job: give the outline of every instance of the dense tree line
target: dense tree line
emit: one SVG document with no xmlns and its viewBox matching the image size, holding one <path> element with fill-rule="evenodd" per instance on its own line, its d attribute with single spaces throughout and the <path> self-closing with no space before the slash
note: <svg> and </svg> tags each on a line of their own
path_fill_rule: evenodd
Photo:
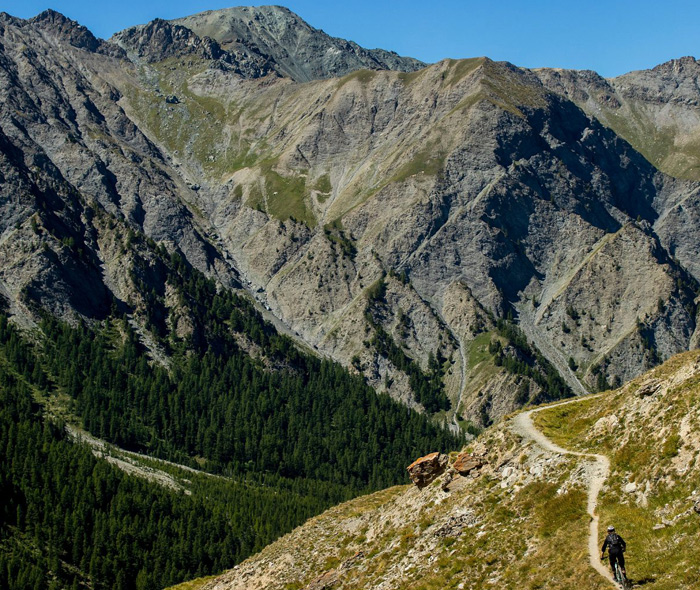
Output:
<svg viewBox="0 0 700 590">
<path fill-rule="evenodd" d="M 170 371 L 150 363 L 125 319 L 109 320 L 101 330 L 67 326 L 47 316 L 41 325 L 46 336 L 42 345 L 29 346 L 0 314 L 0 490 L 3 500 L 0 528 L 0 588 L 81 587 L 88 583 L 95 588 L 155 588 L 229 567 L 326 507 L 372 487 L 401 482 L 407 462 L 428 450 L 453 447 L 458 443 L 420 417 L 370 389 L 335 364 L 304 356 L 251 313 L 248 303 L 225 294 L 206 309 L 217 319 L 226 316 L 221 329 L 208 330 L 206 315 L 201 316 L 200 354 L 175 353 Z M 73 394 L 76 408 L 94 433 L 123 444 L 177 458 L 206 457 L 208 466 L 234 474 L 239 483 L 199 476 L 191 497 L 127 475 L 92 455 L 88 448 L 68 442 L 61 427 L 45 420 L 32 394 L 50 395 L 56 386 Z M 268 350 L 285 368 L 275 372 L 237 349 L 231 333 L 234 325 Z"/>
<path fill-rule="evenodd" d="M 352 376 L 339 365 L 299 354 L 297 350 L 255 324 L 260 333 L 250 333 L 266 344 L 266 352 L 284 366 L 281 370 L 270 370 L 237 347 L 230 327 L 238 322 L 239 312 L 223 303 L 219 308 L 226 317 L 211 342 L 202 345 L 204 354 L 177 354 L 169 370 L 150 364 L 127 322 L 117 322 L 97 333 L 86 328 L 73 328 L 47 317 L 41 326 L 47 337 L 47 359 L 49 371 L 75 401 L 75 409 L 90 432 L 123 447 L 185 462 L 194 457 L 206 458 L 206 469 L 231 474 L 268 472 L 287 478 L 307 478 L 340 483 L 359 491 L 384 487 L 403 480 L 405 464 L 418 454 L 434 449 L 454 448 L 458 441 L 420 416 L 369 388 L 360 377 Z"/>
<path fill-rule="evenodd" d="M 30 346 L 0 312 L 0 492 L 4 500 L 0 527 L 0 588 L 76 587 L 113 588 L 154 588 L 229 567 L 323 509 L 363 492 L 406 481 L 405 466 L 422 453 L 459 447 L 461 441 L 373 389 L 338 365 L 300 352 L 291 340 L 263 321 L 249 300 L 221 289 L 178 257 L 157 249 L 178 310 L 165 307 L 161 289 L 151 290 L 150 330 L 170 356 L 167 367 L 152 361 L 126 316 L 116 312 L 101 324 L 70 326 L 46 314 Z M 201 475 L 192 480 L 191 497 L 124 474 L 83 447 L 67 440 L 61 427 L 47 420 L 32 398 L 47 399 L 60 392 L 70 395 L 70 409 L 90 432 L 117 445 L 231 476 L 228 480 Z M 192 331 L 180 339 L 172 328 L 172 313 L 187 314 Z"/>
<path fill-rule="evenodd" d="M 93 588 L 138 589 L 160 588 L 196 576 L 219 571 L 231 566 L 325 506 L 315 498 L 265 487 L 219 482 L 200 482 L 198 493 L 188 496 L 127 475 L 107 463 L 94 457 L 88 448 L 68 442 L 60 426 L 42 420 L 39 409 L 31 402 L 31 389 L 4 369 L 0 370 L 0 492 L 3 498 L 0 526 L 0 587 L 9 589 L 78 587 L 88 580 Z"/>
<path fill-rule="evenodd" d="M 51 374 L 75 401 L 76 410 L 89 431 L 121 446 L 181 461 L 194 457 L 205 457 L 207 469 L 234 474 L 250 472 L 275 474 L 287 478 L 306 478 L 337 483 L 359 491 L 377 489 L 405 480 L 405 465 L 422 452 L 458 447 L 459 440 L 385 395 L 379 395 L 358 376 L 353 376 L 336 363 L 300 353 L 291 340 L 263 320 L 250 301 L 227 290 L 218 290 L 214 282 L 189 266 L 180 256 L 171 254 L 169 282 L 194 326 L 191 336 L 179 340 L 171 330 L 167 338 L 173 358 L 169 369 L 150 363 L 126 320 L 113 321 L 100 330 L 68 327 L 47 316 L 41 327 L 46 337 L 46 359 Z M 258 346 L 264 358 L 255 359 L 240 348 L 237 340 L 241 335 Z"/>
</svg>

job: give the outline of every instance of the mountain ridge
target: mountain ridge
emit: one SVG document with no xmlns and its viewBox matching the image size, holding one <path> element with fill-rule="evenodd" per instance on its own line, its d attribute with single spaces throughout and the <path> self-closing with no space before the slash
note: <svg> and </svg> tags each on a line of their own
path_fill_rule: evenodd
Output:
<svg viewBox="0 0 700 590">
<path fill-rule="evenodd" d="M 695 302 L 696 185 L 661 174 L 626 141 L 551 88 L 543 73 L 485 59 L 446 60 L 414 72 L 359 70 L 338 78 L 299 83 L 274 75 L 242 74 L 234 54 L 178 25 L 157 21 L 115 36 L 137 53 L 143 47 L 145 61 L 104 56 L 75 48 L 62 30 L 68 49 L 53 56 L 37 38 L 38 60 L 9 52 L 8 71 L 36 71 L 38 85 L 20 92 L 15 81 L 6 81 L 11 104 L 33 115 L 23 123 L 34 143 L 21 148 L 55 164 L 41 173 L 51 178 L 59 169 L 72 188 L 150 239 L 181 251 L 193 265 L 231 287 L 243 287 L 305 343 L 363 372 L 371 384 L 418 408 L 405 361 L 394 345 L 426 372 L 430 355 L 443 358 L 442 387 L 452 404 L 452 419 L 483 423 L 514 407 L 512 389 L 527 387 L 529 399 L 540 394 L 529 378 L 507 377 L 493 395 L 465 388 L 476 367 L 468 359 L 480 333 L 497 334 L 487 315 L 513 316 L 576 390 L 629 379 L 647 366 L 698 342 Z M 88 274 L 103 314 L 111 292 L 127 307 L 147 313 L 148 273 L 138 271 L 139 282 L 125 280 L 124 270 L 134 263 L 109 244 L 105 226 L 89 230 L 91 214 L 74 210 L 71 234 L 58 236 L 95 254 Z M 72 309 L 63 296 L 75 288 L 69 285 L 53 294 L 37 277 L 33 293 L 64 314 Z M 20 146 L 27 138 L 7 108 L 3 127 Z M 369 290 L 378 280 L 387 284 L 390 303 L 370 299 Z M 27 283 L 7 274 L 5 289 L 14 300 Z M 55 103 L 66 112 L 55 124 L 41 105 Z M 18 29 L 28 45 L 41 20 Z M 29 243 L 39 244 L 28 216 L 23 227 Z M 605 249 L 609 237 L 624 228 L 613 249 Z M 625 264 L 615 260 L 617 246 L 625 245 Z M 654 276 L 638 290 L 638 276 Z M 586 295 L 595 283 L 599 302 Z M 23 258 L 7 253 L 19 270 Z M 474 318 L 466 327 L 460 315 Z"/>
<path fill-rule="evenodd" d="M 606 80 L 594 72 L 588 71 L 539 69 L 543 82 L 549 87 L 570 98 L 589 114 L 595 116 L 626 139 L 659 169 L 672 175 L 695 180 L 700 178 L 698 154 L 698 92 L 700 76 L 700 65 L 694 57 L 687 56 L 660 64 L 651 69 L 635 71 Z"/>
<path fill-rule="evenodd" d="M 226 48 L 253 47 L 270 56 L 280 74 L 286 75 L 298 82 L 341 76 L 361 68 L 412 71 L 424 67 L 424 63 L 412 58 L 399 57 L 396 53 L 380 49 L 365 49 L 353 42 L 329 36 L 321 30 L 313 28 L 297 15 L 288 9 L 280 6 L 261 6 L 257 7 L 238 7 L 204 12 L 172 21 L 189 28 L 199 35 L 207 35 L 217 40 Z"/>
</svg>

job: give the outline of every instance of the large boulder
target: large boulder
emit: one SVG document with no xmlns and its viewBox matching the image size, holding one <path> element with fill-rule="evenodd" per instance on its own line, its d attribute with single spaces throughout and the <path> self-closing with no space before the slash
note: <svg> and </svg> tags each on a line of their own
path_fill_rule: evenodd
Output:
<svg viewBox="0 0 700 590">
<path fill-rule="evenodd" d="M 428 485 L 444 472 L 448 462 L 448 457 L 440 452 L 435 452 L 418 459 L 406 468 L 412 481 L 417 487 L 422 488 Z"/>
<path fill-rule="evenodd" d="M 457 458 L 453 466 L 454 469 L 461 475 L 467 475 L 473 471 L 480 468 L 487 463 L 484 457 L 480 457 L 463 451 Z"/>
<path fill-rule="evenodd" d="M 662 385 L 662 381 L 659 379 L 653 379 L 640 386 L 636 393 L 637 397 L 642 398 L 650 396 L 656 393 L 660 389 Z"/>
</svg>

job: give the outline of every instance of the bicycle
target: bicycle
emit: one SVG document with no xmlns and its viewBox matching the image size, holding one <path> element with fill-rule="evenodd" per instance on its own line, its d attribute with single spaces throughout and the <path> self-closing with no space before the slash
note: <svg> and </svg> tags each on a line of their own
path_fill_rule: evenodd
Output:
<svg viewBox="0 0 700 590">
<path fill-rule="evenodd" d="M 613 576 L 613 581 L 618 584 L 624 590 L 629 590 L 632 586 L 629 580 L 627 579 L 625 574 L 620 566 L 619 562 L 615 561 L 614 568 L 612 572 Z M 604 560 L 604 555 L 601 555 L 601 560 Z"/>
<path fill-rule="evenodd" d="M 623 571 L 621 569 L 619 563 L 615 563 L 614 577 L 615 581 L 624 589 L 622 590 L 628 590 L 631 586 Z"/>
</svg>

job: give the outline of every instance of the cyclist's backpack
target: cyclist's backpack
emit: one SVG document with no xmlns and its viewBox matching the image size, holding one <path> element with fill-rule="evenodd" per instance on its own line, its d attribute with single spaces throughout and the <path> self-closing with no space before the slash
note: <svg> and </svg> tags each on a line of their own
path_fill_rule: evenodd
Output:
<svg viewBox="0 0 700 590">
<path fill-rule="evenodd" d="M 616 553 L 622 552 L 625 548 L 625 544 L 621 537 L 616 533 L 611 533 L 609 536 L 609 548 L 611 552 Z"/>
</svg>

